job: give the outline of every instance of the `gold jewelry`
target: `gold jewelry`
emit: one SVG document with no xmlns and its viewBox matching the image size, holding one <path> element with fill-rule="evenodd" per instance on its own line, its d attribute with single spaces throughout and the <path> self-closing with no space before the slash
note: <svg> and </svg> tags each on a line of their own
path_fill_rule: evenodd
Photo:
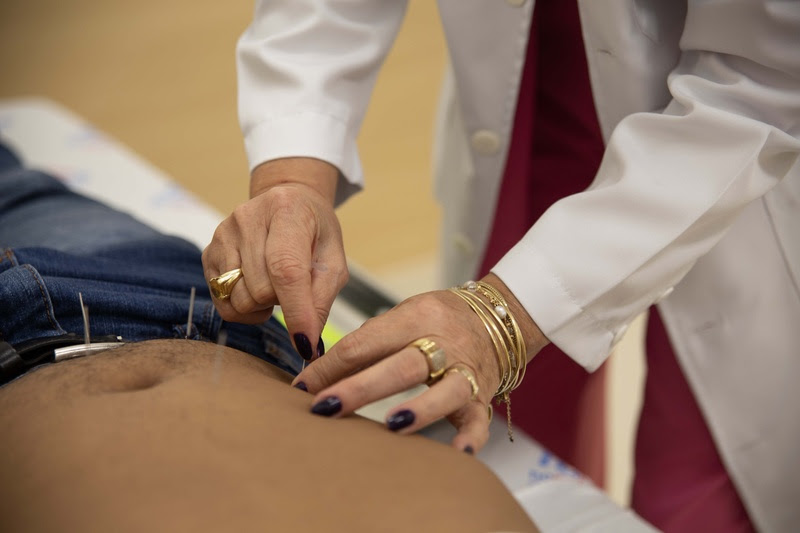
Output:
<svg viewBox="0 0 800 533">
<path fill-rule="evenodd" d="M 527 358 L 526 346 L 519 326 L 502 294 L 488 283 L 470 281 L 459 287 L 449 289 L 467 302 L 470 307 L 481 320 L 489 335 L 495 348 L 500 375 L 500 383 L 494 397 L 506 404 L 509 438 L 513 443 L 513 433 L 510 410 L 510 393 L 520 385 L 525 373 Z M 491 405 L 489 413 L 491 416 Z"/>
<path fill-rule="evenodd" d="M 235 269 L 231 270 L 209 280 L 208 284 L 212 294 L 216 298 L 220 300 L 225 300 L 229 298 L 234 286 L 243 275 L 242 271 L 239 267 Z"/>
<path fill-rule="evenodd" d="M 446 359 L 444 350 L 436 345 L 432 340 L 425 338 L 421 338 L 409 344 L 408 346 L 417 348 L 426 358 L 429 370 L 429 377 L 427 384 L 432 384 L 439 380 L 444 374 L 446 367 Z"/>
<path fill-rule="evenodd" d="M 509 365 L 505 364 L 506 359 L 506 349 L 502 340 L 500 331 L 491 319 L 473 298 L 479 301 L 477 297 L 468 294 L 455 288 L 449 290 L 461 297 L 480 318 L 492 341 L 495 348 L 496 357 L 501 376 L 501 385 L 509 379 L 510 369 Z"/>
<path fill-rule="evenodd" d="M 494 307 L 495 312 L 505 326 L 512 341 L 514 348 L 511 354 L 515 356 L 518 371 L 516 379 L 511 389 L 512 391 L 519 386 L 523 380 L 527 366 L 527 354 L 525 342 L 522 338 L 521 331 L 502 294 L 495 288 L 483 281 L 476 282 L 477 291 L 486 297 Z"/>
<path fill-rule="evenodd" d="M 479 391 L 479 387 L 474 374 L 468 366 L 462 363 L 456 363 L 449 366 L 445 372 L 445 374 L 456 373 L 463 375 L 469 382 L 471 389 L 470 401 L 474 400 L 478 397 Z"/>
</svg>

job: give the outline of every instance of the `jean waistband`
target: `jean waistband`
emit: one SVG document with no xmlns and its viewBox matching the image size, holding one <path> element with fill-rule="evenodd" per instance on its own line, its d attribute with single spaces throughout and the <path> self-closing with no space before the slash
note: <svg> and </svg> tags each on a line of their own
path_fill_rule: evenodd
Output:
<svg viewBox="0 0 800 533">
<path fill-rule="evenodd" d="M 273 318 L 261 325 L 245 325 L 224 322 L 216 313 L 200 267 L 199 256 L 195 260 L 183 262 L 184 265 L 198 265 L 187 269 L 160 266 L 155 262 L 142 268 L 141 263 L 127 261 L 123 258 L 75 256 L 46 248 L 0 249 L 0 337 L 13 346 L 29 340 L 83 332 L 83 319 L 78 294 L 82 295 L 84 303 L 88 308 L 92 336 L 117 335 L 130 342 L 161 338 L 187 338 L 217 342 L 221 330 L 227 331 L 226 345 L 258 357 L 294 375 L 302 369 L 302 360 L 292 346 L 285 328 Z M 196 288 L 192 323 L 187 334 L 190 292 L 192 287 Z"/>
</svg>

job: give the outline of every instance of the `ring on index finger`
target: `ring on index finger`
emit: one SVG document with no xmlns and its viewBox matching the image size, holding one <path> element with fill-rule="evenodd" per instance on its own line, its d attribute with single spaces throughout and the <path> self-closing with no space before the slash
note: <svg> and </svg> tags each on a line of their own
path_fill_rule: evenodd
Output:
<svg viewBox="0 0 800 533">
<path fill-rule="evenodd" d="M 446 359 L 444 350 L 436 345 L 432 340 L 425 338 L 421 338 L 407 345 L 416 348 L 425 355 L 429 370 L 429 378 L 426 383 L 430 385 L 441 379 L 444 374 L 446 367 Z"/>
<path fill-rule="evenodd" d="M 216 277 L 211 278 L 208 282 L 209 287 L 213 296 L 220 300 L 225 300 L 229 298 L 235 285 L 243 275 L 242 270 L 238 268 L 224 273 Z"/>
</svg>

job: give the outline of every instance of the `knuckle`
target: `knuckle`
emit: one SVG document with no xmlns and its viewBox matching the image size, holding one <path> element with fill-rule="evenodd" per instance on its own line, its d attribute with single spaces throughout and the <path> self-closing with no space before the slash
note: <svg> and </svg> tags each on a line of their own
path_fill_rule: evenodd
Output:
<svg viewBox="0 0 800 533">
<path fill-rule="evenodd" d="M 310 275 L 310 271 L 308 267 L 301 264 L 297 257 L 292 254 L 276 252 L 271 255 L 267 261 L 267 266 L 271 276 L 276 283 L 283 285 L 293 285 L 298 283 Z"/>
<path fill-rule="evenodd" d="M 230 216 L 229 219 L 231 223 L 240 228 L 247 225 L 247 223 L 252 219 L 252 210 L 248 201 L 235 207 Z M 222 225 L 219 225 L 218 231 L 222 229 Z M 215 239 L 217 236 L 216 231 L 215 233 Z"/>
<path fill-rule="evenodd" d="M 313 372 L 306 383 L 314 388 L 312 389 L 319 391 L 338 383 L 337 390 L 341 384 L 346 384 L 345 391 L 350 399 L 348 382 L 340 381 L 350 373 L 346 371 L 346 365 L 343 365 L 341 361 L 337 361 L 332 358 L 328 359 L 321 359 L 314 362 L 309 368 Z M 339 391 L 329 391 L 333 394 L 339 395 Z"/>
<path fill-rule="evenodd" d="M 292 188 L 278 187 L 271 190 L 269 194 L 269 211 L 271 217 L 284 217 L 289 218 L 294 221 L 316 221 L 317 217 L 313 206 L 309 205 L 305 197 Z"/>
<path fill-rule="evenodd" d="M 278 211 L 291 209 L 296 203 L 296 195 L 293 189 L 286 187 L 274 187 L 267 192 L 266 194 L 272 209 Z"/>
<path fill-rule="evenodd" d="M 359 376 L 355 376 L 342 384 L 346 386 L 344 391 L 350 405 L 359 406 L 371 401 L 370 392 L 372 388 L 366 381 Z"/>
<path fill-rule="evenodd" d="M 345 367 L 351 368 L 361 364 L 361 353 L 362 343 L 353 338 L 352 333 L 338 341 L 336 345 L 336 353 L 338 354 L 338 358 Z"/>
<path fill-rule="evenodd" d="M 444 317 L 448 316 L 448 311 L 446 307 L 439 299 L 426 294 L 407 300 L 407 305 L 413 305 L 420 322 L 428 324 L 436 324 Z"/>
<path fill-rule="evenodd" d="M 212 236 L 212 241 L 206 249 L 207 250 L 216 244 L 220 242 L 224 242 L 226 237 L 228 227 L 230 218 L 226 219 L 217 226 Z"/>
<path fill-rule="evenodd" d="M 404 383 L 417 383 L 426 378 L 428 374 L 427 362 L 423 361 L 421 354 L 415 353 L 408 357 L 398 358 L 396 372 L 399 379 Z"/>
<path fill-rule="evenodd" d="M 337 278 L 338 282 L 338 288 L 340 289 L 348 283 L 350 279 L 350 275 L 349 270 L 346 265 L 339 270 Z"/>
<path fill-rule="evenodd" d="M 323 306 L 316 306 L 315 309 L 321 325 L 326 324 L 330 313 L 330 309 Z"/>
<path fill-rule="evenodd" d="M 275 295 L 273 288 L 269 283 L 263 282 L 261 283 L 253 284 L 253 286 L 248 285 L 248 289 L 253 300 L 260 305 L 268 305 L 274 303 Z"/>
<path fill-rule="evenodd" d="M 312 365 L 307 368 L 308 375 L 305 380 L 310 391 L 318 392 L 329 386 L 335 381 L 333 375 L 330 370 L 331 366 L 329 361 L 316 360 Z"/>
<path fill-rule="evenodd" d="M 239 315 L 245 315 L 253 311 L 254 307 L 254 302 L 248 299 L 231 297 L 229 301 L 230 303 L 230 307 Z"/>
</svg>

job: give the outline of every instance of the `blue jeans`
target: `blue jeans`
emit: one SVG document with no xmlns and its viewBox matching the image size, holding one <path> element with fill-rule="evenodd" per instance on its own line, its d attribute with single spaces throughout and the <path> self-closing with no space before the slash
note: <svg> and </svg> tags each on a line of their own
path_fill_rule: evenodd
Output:
<svg viewBox="0 0 800 533">
<path fill-rule="evenodd" d="M 303 361 L 291 345 L 285 328 L 274 319 L 255 326 L 223 322 L 216 313 L 202 270 L 200 249 L 180 238 L 162 234 L 126 214 L 71 191 L 56 179 L 41 172 L 23 168 L 14 154 L 0 143 L 0 339 L 14 346 L 29 340 L 74 333 L 83 335 L 83 322 L 78 292 L 88 308 L 92 336 L 117 335 L 128 341 L 186 337 L 191 287 L 197 288 L 192 320 L 188 338 L 216 342 L 220 331 L 226 330 L 226 345 L 256 356 L 294 375 L 299 372 Z"/>
</svg>

